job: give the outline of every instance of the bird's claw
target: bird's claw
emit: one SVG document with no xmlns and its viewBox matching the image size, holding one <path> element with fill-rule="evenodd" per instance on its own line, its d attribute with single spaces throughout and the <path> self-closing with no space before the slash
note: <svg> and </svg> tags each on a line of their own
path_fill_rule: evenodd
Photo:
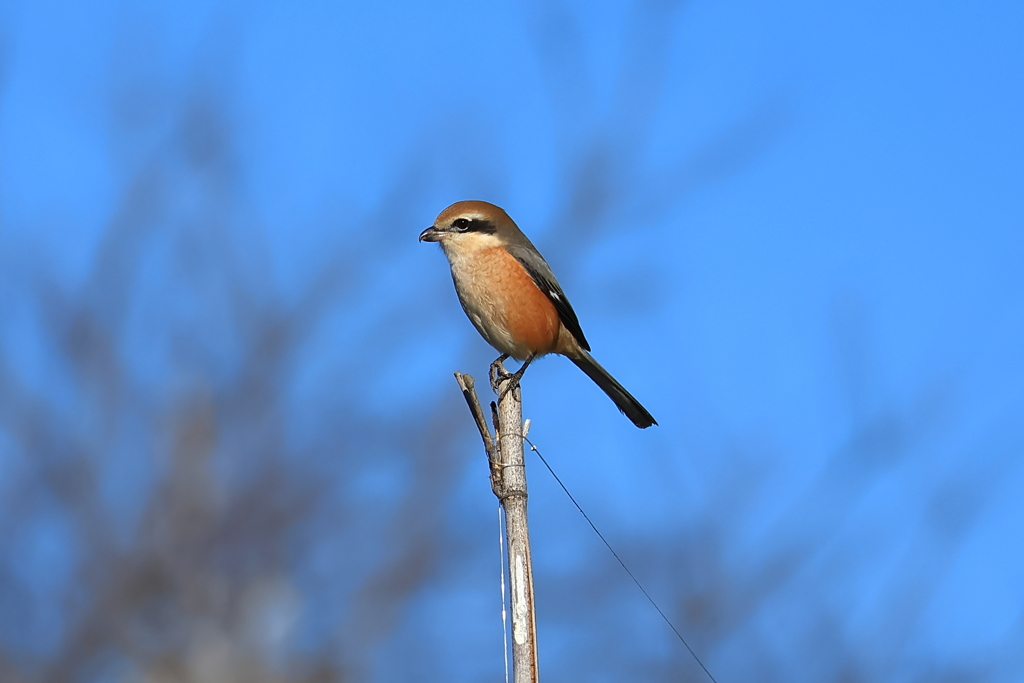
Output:
<svg viewBox="0 0 1024 683">
<path fill-rule="evenodd" d="M 489 379 L 492 389 L 495 394 L 499 394 L 500 383 L 512 375 L 504 368 L 503 363 L 509 356 L 507 355 L 502 355 L 491 364 L 489 370 Z"/>
<path fill-rule="evenodd" d="M 493 391 L 497 394 L 499 403 L 509 392 L 519 387 L 520 381 L 526 370 L 533 360 L 533 356 L 527 359 L 519 369 L 513 373 L 509 373 L 503 366 L 503 361 L 507 359 L 508 355 L 503 355 L 493 362 L 490 367 L 489 377 Z M 505 385 L 503 389 L 500 387 L 503 381 Z"/>
</svg>

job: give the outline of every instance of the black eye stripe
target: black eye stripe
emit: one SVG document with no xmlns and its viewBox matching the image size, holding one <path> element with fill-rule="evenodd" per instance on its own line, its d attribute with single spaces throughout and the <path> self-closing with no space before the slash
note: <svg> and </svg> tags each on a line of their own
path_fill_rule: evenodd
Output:
<svg viewBox="0 0 1024 683">
<path fill-rule="evenodd" d="M 477 232 L 491 234 L 496 233 L 496 226 L 491 222 L 484 219 L 475 219 L 457 218 L 450 226 L 458 232 Z"/>
</svg>

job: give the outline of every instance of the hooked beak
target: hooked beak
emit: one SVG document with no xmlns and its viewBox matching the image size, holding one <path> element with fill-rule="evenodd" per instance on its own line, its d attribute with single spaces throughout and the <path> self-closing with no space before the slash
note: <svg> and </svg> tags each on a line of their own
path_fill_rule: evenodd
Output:
<svg viewBox="0 0 1024 683">
<path fill-rule="evenodd" d="M 440 241 L 442 232 L 435 227 L 431 226 L 422 232 L 419 236 L 419 242 L 436 242 Z"/>
</svg>

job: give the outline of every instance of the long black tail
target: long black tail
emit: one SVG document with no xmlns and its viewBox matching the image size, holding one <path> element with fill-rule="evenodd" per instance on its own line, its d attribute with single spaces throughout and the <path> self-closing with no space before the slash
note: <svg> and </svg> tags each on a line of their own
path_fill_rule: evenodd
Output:
<svg viewBox="0 0 1024 683">
<path fill-rule="evenodd" d="M 569 358 L 608 395 L 619 409 L 623 413 L 638 427 L 642 429 L 657 424 L 653 417 L 636 399 L 587 353 L 581 350 L 579 357 Z"/>
</svg>

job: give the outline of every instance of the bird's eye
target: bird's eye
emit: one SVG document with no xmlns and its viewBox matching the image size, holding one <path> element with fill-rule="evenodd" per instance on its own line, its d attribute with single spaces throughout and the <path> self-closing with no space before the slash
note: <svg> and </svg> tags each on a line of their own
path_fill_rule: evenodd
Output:
<svg viewBox="0 0 1024 683">
<path fill-rule="evenodd" d="M 465 232 L 470 228 L 470 223 L 466 218 L 460 218 L 455 220 L 452 224 L 453 228 L 460 232 Z"/>
</svg>

